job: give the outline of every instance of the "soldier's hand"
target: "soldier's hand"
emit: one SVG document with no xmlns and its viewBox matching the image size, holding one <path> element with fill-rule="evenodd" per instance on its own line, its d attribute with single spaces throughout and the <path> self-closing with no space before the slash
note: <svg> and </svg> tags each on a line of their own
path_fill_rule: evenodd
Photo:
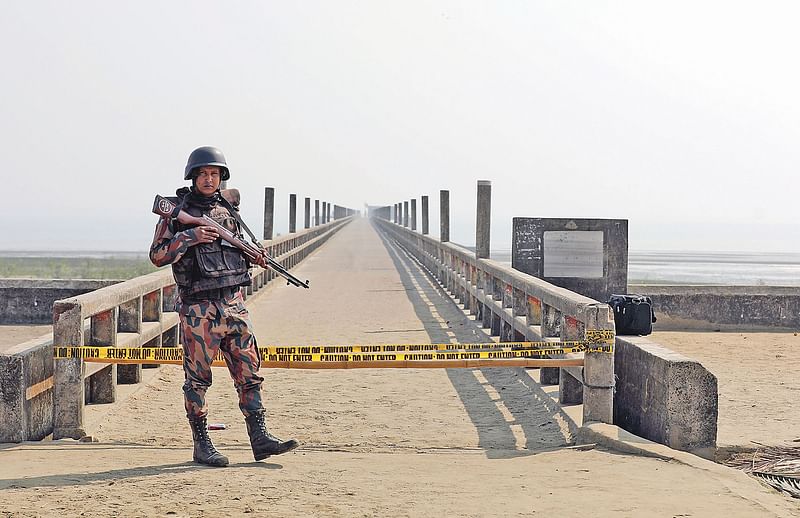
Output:
<svg viewBox="0 0 800 518">
<path fill-rule="evenodd" d="M 266 269 L 267 267 L 267 262 L 266 258 L 263 254 L 258 256 L 258 258 L 253 262 L 256 264 Z"/>
<path fill-rule="evenodd" d="M 198 244 L 209 243 L 214 242 L 219 236 L 215 228 L 210 226 L 199 226 L 186 231 L 194 235 L 192 236 L 194 244 Z"/>
</svg>

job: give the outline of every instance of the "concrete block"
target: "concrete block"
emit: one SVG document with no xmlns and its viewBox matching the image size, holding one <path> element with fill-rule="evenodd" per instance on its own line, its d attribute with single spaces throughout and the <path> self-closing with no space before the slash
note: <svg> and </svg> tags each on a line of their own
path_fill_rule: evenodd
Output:
<svg viewBox="0 0 800 518">
<path fill-rule="evenodd" d="M 7 350 L 0 358 L 0 442 L 15 442 L 41 440 L 51 433 L 53 428 L 53 340 L 52 333 L 15 346 Z"/>
<path fill-rule="evenodd" d="M 718 407 L 717 379 L 698 362 L 668 350 L 642 337 L 618 337 L 616 341 L 614 369 L 617 377 L 617 385 L 614 397 L 614 423 L 634 434 L 679 450 L 702 453 L 716 446 Z"/>
</svg>

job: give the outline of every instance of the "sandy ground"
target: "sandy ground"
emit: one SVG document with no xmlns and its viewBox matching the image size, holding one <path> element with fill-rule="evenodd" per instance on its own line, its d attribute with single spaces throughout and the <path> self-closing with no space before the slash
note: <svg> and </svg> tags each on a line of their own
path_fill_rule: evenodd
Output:
<svg viewBox="0 0 800 518">
<path fill-rule="evenodd" d="M 800 442 L 800 412 L 796 411 L 800 395 L 800 336 L 794 332 L 702 332 L 656 331 L 651 337 L 653 341 L 698 361 L 717 377 L 719 397 L 718 446 L 732 446 L 755 447 L 757 443 L 775 445 Z"/>
<path fill-rule="evenodd" d="M 618 454 L 597 448 L 574 446 L 575 424 L 525 369 L 304 371 L 300 370 L 264 370 L 268 425 L 277 436 L 297 438 L 303 445 L 292 453 L 253 463 L 232 385 L 224 369 L 215 370 L 216 382 L 209 393 L 210 421 L 228 424 L 228 429 L 212 432 L 218 447 L 231 458 L 231 466 L 222 470 L 192 464 L 190 434 L 183 415 L 180 368 L 166 367 L 154 372 L 145 386 L 116 404 L 87 408 L 87 428 L 100 442 L 63 441 L 8 445 L 0 451 L 0 516 L 265 516 L 574 516 L 800 516 L 800 505 L 734 470 L 698 468 L 672 461 Z M 296 270 L 299 275 L 312 281 L 311 291 L 275 285 L 248 302 L 261 345 L 485 341 L 488 337 L 402 253 L 383 242 L 366 221 L 356 220 Z"/>
</svg>

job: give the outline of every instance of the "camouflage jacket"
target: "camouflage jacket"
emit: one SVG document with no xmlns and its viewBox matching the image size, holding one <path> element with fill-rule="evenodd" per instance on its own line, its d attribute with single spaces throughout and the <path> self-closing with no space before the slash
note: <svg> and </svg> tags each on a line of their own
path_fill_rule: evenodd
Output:
<svg viewBox="0 0 800 518">
<path fill-rule="evenodd" d="M 251 281 L 248 269 L 249 265 L 240 250 L 219 239 L 211 243 L 197 244 L 197 236 L 194 228 L 185 227 L 176 221 L 162 218 L 157 224 L 152 245 L 150 249 L 150 259 L 156 266 L 172 265 L 173 275 L 178 286 L 179 296 L 184 303 L 223 299 L 231 295 L 236 287 L 249 285 Z M 219 203 L 214 203 L 207 207 L 202 208 L 186 204 L 183 209 L 195 216 L 207 214 L 218 223 L 233 231 L 238 231 L 238 224 L 226 207 Z"/>
</svg>

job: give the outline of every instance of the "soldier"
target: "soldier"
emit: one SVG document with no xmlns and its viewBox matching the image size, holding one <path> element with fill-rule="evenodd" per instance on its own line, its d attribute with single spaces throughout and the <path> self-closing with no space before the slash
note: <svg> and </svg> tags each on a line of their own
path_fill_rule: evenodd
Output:
<svg viewBox="0 0 800 518">
<path fill-rule="evenodd" d="M 185 382 L 183 386 L 186 413 L 191 427 L 194 444 L 193 458 L 195 462 L 215 466 L 226 466 L 229 459 L 216 450 L 208 434 L 206 392 L 213 382 L 211 364 L 217 352 L 221 350 L 239 396 L 239 406 L 244 416 L 254 456 L 258 460 L 290 451 L 299 445 L 294 439 L 283 441 L 267 432 L 261 397 L 260 359 L 248 312 L 245 307 L 240 288 L 251 284 L 248 262 L 240 250 L 223 241 L 212 226 L 186 227 L 176 220 L 163 218 L 158 221 L 149 257 L 156 266 L 171 264 L 179 295 L 176 307 L 180 317 L 183 340 Z M 241 235 L 241 220 L 238 214 L 238 190 L 219 190 L 222 181 L 229 179 L 229 170 L 222 152 L 215 147 L 201 147 L 190 153 L 183 178 L 192 181 L 192 187 L 178 189 L 176 203 L 181 209 L 195 216 L 207 215 L 237 235 Z"/>
</svg>

